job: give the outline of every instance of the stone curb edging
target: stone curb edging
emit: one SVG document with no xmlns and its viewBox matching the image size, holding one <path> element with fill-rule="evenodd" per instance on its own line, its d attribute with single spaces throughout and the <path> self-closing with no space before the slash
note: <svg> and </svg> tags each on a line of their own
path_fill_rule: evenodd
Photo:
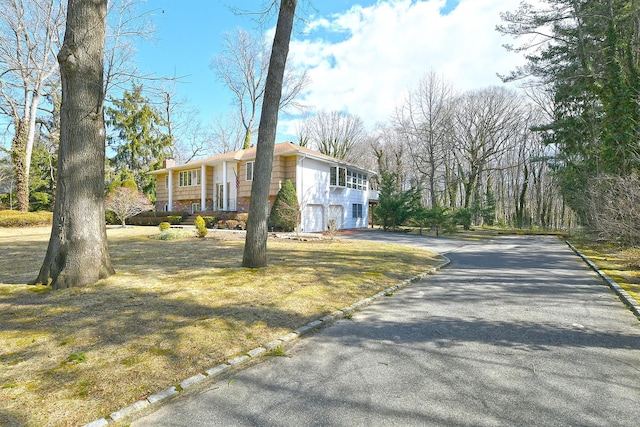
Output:
<svg viewBox="0 0 640 427">
<path fill-rule="evenodd" d="M 591 260 L 568 241 L 565 243 L 592 269 L 597 273 L 618 296 L 622 301 L 633 313 L 640 321 L 640 306 L 636 300 L 625 290 L 598 267 Z"/>
<path fill-rule="evenodd" d="M 150 395 L 146 399 L 140 400 L 127 407 L 111 413 L 108 417 L 98 419 L 83 426 L 84 427 L 106 427 L 113 422 L 120 421 L 154 405 L 158 405 L 175 397 L 185 390 L 207 379 L 212 379 L 221 376 L 231 369 L 245 365 L 253 359 L 259 358 L 268 352 L 287 343 L 295 340 L 304 335 L 334 322 L 362 307 L 370 304 L 383 297 L 392 295 L 396 291 L 420 280 L 429 275 L 434 273 L 448 265 L 451 261 L 446 256 L 440 255 L 445 261 L 428 270 L 394 285 L 370 297 L 357 302 L 349 306 L 300 327 L 290 333 L 283 336 L 260 347 L 247 351 L 243 355 L 235 357 L 204 372 L 195 375 L 182 381 L 177 385 L 160 392 Z"/>
</svg>

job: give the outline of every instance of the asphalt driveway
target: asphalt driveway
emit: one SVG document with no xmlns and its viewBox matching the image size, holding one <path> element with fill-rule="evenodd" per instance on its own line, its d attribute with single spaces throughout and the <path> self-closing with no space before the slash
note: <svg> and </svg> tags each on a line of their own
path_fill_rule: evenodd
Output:
<svg viewBox="0 0 640 427">
<path fill-rule="evenodd" d="M 468 242 L 367 232 L 350 237 L 386 240 L 429 248 L 446 254 L 453 261 L 449 267 L 367 307 L 352 316 L 295 343 L 284 357 L 272 358 L 232 374 L 199 394 L 181 397 L 131 425 L 136 426 L 508 426 L 636 426 L 640 417 L 640 322 L 578 257 L 563 243 L 552 237 L 506 237 L 487 242 Z"/>
</svg>

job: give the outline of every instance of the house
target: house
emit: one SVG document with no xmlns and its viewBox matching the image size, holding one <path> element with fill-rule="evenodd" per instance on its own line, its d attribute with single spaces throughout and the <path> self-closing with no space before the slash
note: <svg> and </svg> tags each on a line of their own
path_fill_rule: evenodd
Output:
<svg viewBox="0 0 640 427">
<path fill-rule="evenodd" d="M 368 226 L 370 206 L 377 198 L 377 192 L 370 189 L 370 178 L 375 173 L 334 158 L 289 142 L 275 144 L 269 199 L 271 206 L 281 186 L 287 179 L 291 180 L 296 190 L 301 211 L 301 231 L 308 232 L 325 231 L 331 224 L 339 229 L 364 228 Z M 163 169 L 152 172 L 157 177 L 156 196 L 156 210 L 185 211 L 192 213 L 211 211 L 248 212 L 256 153 L 256 147 L 248 148 L 179 165 L 170 160 L 166 161 Z"/>
</svg>

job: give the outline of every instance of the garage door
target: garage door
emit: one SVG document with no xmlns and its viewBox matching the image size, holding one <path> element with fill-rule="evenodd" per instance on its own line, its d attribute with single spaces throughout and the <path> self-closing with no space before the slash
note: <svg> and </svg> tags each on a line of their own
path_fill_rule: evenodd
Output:
<svg viewBox="0 0 640 427">
<path fill-rule="evenodd" d="M 319 232 L 324 231 L 323 206 L 318 204 L 310 204 L 305 206 L 303 210 L 302 225 L 302 232 Z"/>
</svg>

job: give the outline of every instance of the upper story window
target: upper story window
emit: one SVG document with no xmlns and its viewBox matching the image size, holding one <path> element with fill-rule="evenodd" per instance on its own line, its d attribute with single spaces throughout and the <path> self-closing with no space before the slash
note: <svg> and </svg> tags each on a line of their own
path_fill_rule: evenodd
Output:
<svg viewBox="0 0 640 427">
<path fill-rule="evenodd" d="M 253 179 L 253 175 L 254 163 L 253 161 L 251 162 L 247 162 L 246 165 L 246 180 L 248 181 L 252 181 Z"/>
<path fill-rule="evenodd" d="M 357 172 L 338 166 L 332 166 L 330 169 L 330 185 L 332 186 L 345 187 L 360 190 L 367 190 L 367 177 L 365 174 Z"/>
<path fill-rule="evenodd" d="M 346 187 L 346 172 L 347 172 L 346 168 L 337 166 L 330 166 L 330 185 L 333 186 Z"/>
<path fill-rule="evenodd" d="M 179 186 L 181 187 L 201 185 L 201 172 L 200 168 L 195 170 L 183 171 L 179 172 Z"/>
<path fill-rule="evenodd" d="M 347 180 L 346 184 L 347 188 L 351 188 L 361 190 L 366 190 L 367 186 L 367 178 L 365 174 L 360 173 L 349 170 L 347 170 Z"/>
</svg>

